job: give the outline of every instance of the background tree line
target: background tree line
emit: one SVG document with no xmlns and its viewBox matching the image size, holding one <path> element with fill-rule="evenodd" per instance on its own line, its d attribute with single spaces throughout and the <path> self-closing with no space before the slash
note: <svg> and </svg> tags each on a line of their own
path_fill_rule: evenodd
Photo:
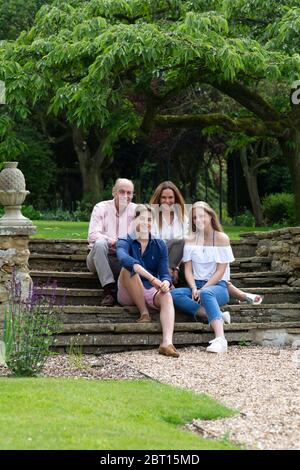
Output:
<svg viewBox="0 0 300 470">
<path fill-rule="evenodd" d="M 216 207 L 227 204 L 229 216 L 237 215 L 247 208 L 254 214 L 257 226 L 265 222 L 261 199 L 271 192 L 289 192 L 295 204 L 289 221 L 300 222 L 300 108 L 290 102 L 291 83 L 299 77 L 300 61 L 299 52 L 300 11 L 298 1 L 246 0 L 216 0 L 206 1 L 154 0 L 28 1 L 24 9 L 19 0 L 0 0 L 0 79 L 6 83 L 7 104 L 0 109 L 0 154 L 2 160 L 17 158 L 25 174 L 32 193 L 31 202 L 38 208 L 50 207 L 54 200 L 62 200 L 65 207 L 74 209 L 74 201 L 84 200 L 77 209 L 81 210 L 106 196 L 112 181 L 121 174 L 135 179 L 139 198 L 146 199 L 160 180 L 170 178 L 180 186 L 188 201 L 205 198 Z"/>
</svg>

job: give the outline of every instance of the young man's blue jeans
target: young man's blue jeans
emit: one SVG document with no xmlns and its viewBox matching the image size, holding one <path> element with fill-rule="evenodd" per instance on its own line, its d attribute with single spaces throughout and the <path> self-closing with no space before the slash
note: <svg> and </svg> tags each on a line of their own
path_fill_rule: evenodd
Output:
<svg viewBox="0 0 300 470">
<path fill-rule="evenodd" d="M 205 309 L 209 323 L 215 320 L 221 320 L 222 318 L 220 306 L 225 305 L 229 300 L 228 290 L 226 281 L 219 281 L 217 284 L 203 289 L 200 294 L 200 303 L 199 303 L 192 299 L 192 289 L 188 288 L 176 288 L 171 291 L 175 308 L 194 317 L 202 305 Z M 207 281 L 202 281 L 196 280 L 195 282 L 198 289 L 200 289 L 205 285 Z"/>
</svg>

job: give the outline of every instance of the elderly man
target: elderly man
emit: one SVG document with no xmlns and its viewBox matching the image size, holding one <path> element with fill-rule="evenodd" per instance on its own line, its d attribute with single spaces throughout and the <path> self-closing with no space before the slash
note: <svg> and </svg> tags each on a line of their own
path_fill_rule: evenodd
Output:
<svg viewBox="0 0 300 470">
<path fill-rule="evenodd" d="M 101 285 L 104 290 L 104 295 L 101 306 L 114 306 L 116 297 L 116 283 L 114 279 L 118 277 L 121 267 L 116 256 L 116 243 L 118 238 L 122 237 L 126 237 L 131 230 L 131 226 L 134 216 L 136 204 L 132 203 L 134 188 L 132 181 L 124 178 L 118 178 L 115 183 L 112 190 L 113 200 L 103 201 L 95 205 L 90 220 L 88 238 L 90 252 L 87 257 L 87 263 L 88 269 L 92 272 L 97 272 Z"/>
</svg>

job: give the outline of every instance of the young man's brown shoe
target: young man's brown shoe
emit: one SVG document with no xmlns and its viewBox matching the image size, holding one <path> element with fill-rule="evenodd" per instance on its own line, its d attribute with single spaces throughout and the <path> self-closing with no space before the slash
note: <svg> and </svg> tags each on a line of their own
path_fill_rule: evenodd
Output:
<svg viewBox="0 0 300 470">
<path fill-rule="evenodd" d="M 162 346 L 162 344 L 159 348 L 159 354 L 166 355 L 164 356 L 174 357 L 178 358 L 180 355 L 176 349 L 173 345 L 174 344 L 171 344 L 167 346 Z"/>
</svg>

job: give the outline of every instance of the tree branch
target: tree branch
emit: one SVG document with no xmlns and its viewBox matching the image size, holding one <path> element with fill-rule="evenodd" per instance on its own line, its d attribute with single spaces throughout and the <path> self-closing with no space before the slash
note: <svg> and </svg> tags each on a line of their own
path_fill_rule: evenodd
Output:
<svg viewBox="0 0 300 470">
<path fill-rule="evenodd" d="M 193 114 L 173 115 L 157 115 L 155 119 L 155 126 L 163 128 L 197 128 L 202 129 L 213 126 L 221 126 L 225 131 L 234 132 L 243 132 L 251 136 L 267 136 L 278 137 L 278 134 L 282 134 L 286 127 L 280 122 L 269 121 L 261 122 L 254 118 L 246 118 L 234 119 L 220 113 L 213 113 L 211 114 L 199 114 L 191 115 Z"/>
<path fill-rule="evenodd" d="M 268 121 L 280 121 L 280 113 L 273 107 L 268 103 L 258 94 L 248 88 L 244 85 L 238 82 L 223 81 L 221 84 L 216 83 L 212 83 L 213 86 L 229 96 L 253 113 L 263 120 Z"/>
</svg>

